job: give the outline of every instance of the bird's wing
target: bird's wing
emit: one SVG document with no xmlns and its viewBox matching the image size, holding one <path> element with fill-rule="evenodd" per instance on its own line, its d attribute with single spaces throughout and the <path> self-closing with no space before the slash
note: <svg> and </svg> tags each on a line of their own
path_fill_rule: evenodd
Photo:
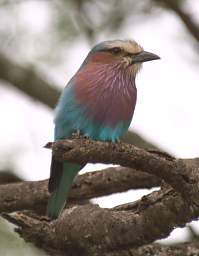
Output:
<svg viewBox="0 0 199 256">
<path fill-rule="evenodd" d="M 71 80 L 65 88 L 58 102 L 55 112 L 55 120 L 54 118 L 55 126 L 55 132 L 54 136 L 55 140 L 60 139 L 68 138 L 71 137 L 72 133 L 77 131 L 76 123 L 77 123 L 79 118 L 82 114 L 82 110 L 78 104 L 75 100 L 73 82 L 72 84 Z"/>
</svg>

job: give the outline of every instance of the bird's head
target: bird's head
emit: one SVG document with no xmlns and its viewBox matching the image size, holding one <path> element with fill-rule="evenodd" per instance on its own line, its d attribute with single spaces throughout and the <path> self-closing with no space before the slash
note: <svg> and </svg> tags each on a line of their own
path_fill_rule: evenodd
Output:
<svg viewBox="0 0 199 256">
<path fill-rule="evenodd" d="M 123 68 L 130 71 L 132 74 L 136 75 L 138 71 L 139 71 L 141 67 L 143 62 L 159 59 L 160 59 L 160 57 L 152 53 L 144 51 L 142 47 L 136 42 L 132 40 L 115 40 L 111 41 L 105 41 L 101 43 L 96 45 L 90 52 L 84 63 L 85 64 L 89 62 L 94 63 L 96 63 L 104 65 L 106 64 L 110 64 L 119 68 Z"/>
</svg>

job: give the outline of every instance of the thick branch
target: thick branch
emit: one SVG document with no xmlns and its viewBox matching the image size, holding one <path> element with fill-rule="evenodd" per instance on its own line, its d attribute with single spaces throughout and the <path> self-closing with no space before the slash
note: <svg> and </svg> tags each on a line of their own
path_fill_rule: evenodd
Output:
<svg viewBox="0 0 199 256">
<path fill-rule="evenodd" d="M 38 246 L 50 251 L 55 255 L 61 254 L 62 255 L 123 255 L 123 250 L 128 251 L 133 248 L 136 248 L 142 245 L 150 243 L 155 240 L 166 237 L 171 232 L 173 228 L 178 226 L 182 227 L 188 222 L 199 216 L 199 209 L 193 208 L 186 203 L 183 199 L 170 188 L 165 188 L 165 190 L 154 192 L 133 204 L 128 210 L 108 209 L 102 209 L 95 205 L 88 205 L 78 206 L 76 205 L 71 208 L 65 210 L 60 218 L 54 221 L 49 222 L 43 218 L 30 216 L 26 213 L 18 213 L 10 215 L 7 214 L 3 216 L 21 228 L 16 230 L 20 233 L 25 240 L 33 242 Z"/>
<path fill-rule="evenodd" d="M 173 186 L 174 190 L 166 184 L 160 191 L 152 193 L 135 202 L 115 207 L 111 209 L 102 209 L 95 205 L 67 205 L 61 216 L 57 220 L 51 221 L 45 217 L 34 215 L 31 213 L 26 213 L 4 214 L 3 216 L 20 227 L 17 230 L 25 240 L 33 242 L 38 246 L 49 251 L 55 255 L 110 255 L 121 255 L 125 252 L 165 237 L 176 227 L 182 227 L 187 223 L 199 217 L 199 207 L 198 200 L 199 196 L 198 185 L 198 159 L 193 160 L 194 166 L 191 165 L 191 160 L 177 160 L 164 153 L 153 151 L 149 152 L 124 143 L 113 143 L 93 141 L 76 137 L 70 140 L 58 141 L 52 144 L 53 152 L 58 159 L 81 163 L 90 162 L 98 162 L 113 163 L 136 168 L 147 172 L 165 180 L 168 183 Z M 120 171 L 133 171 L 130 169 L 120 169 Z M 25 191 L 23 200 L 27 200 Z M 92 179 L 94 173 L 90 176 L 86 177 Z M 34 195 L 34 189 L 30 195 Z M 86 182 L 86 187 L 90 183 Z M 34 200 L 34 204 L 39 203 Z M 176 191 L 180 192 L 183 197 L 178 193 Z M 39 190 L 39 194 L 43 193 Z"/>
<path fill-rule="evenodd" d="M 147 152 L 146 150 L 140 149 L 129 144 L 119 143 L 112 143 L 88 140 L 81 138 L 74 138 L 76 139 L 57 141 L 52 146 L 54 155 L 62 161 L 67 160 L 71 162 L 79 163 L 83 164 L 88 162 L 93 163 L 109 163 L 118 164 L 122 166 L 129 167 L 143 171 L 156 176 L 164 180 L 169 184 L 187 200 L 195 204 L 199 205 L 199 186 L 198 188 L 199 175 L 198 170 L 189 167 L 181 160 L 171 158 L 167 155 Z"/>
<path fill-rule="evenodd" d="M 159 186 L 161 182 L 158 178 L 143 172 L 133 170 L 129 168 L 119 167 L 112 167 L 104 170 L 93 172 L 86 173 L 82 175 L 77 176 L 71 190 L 69 197 L 70 201 L 84 200 L 96 197 L 107 195 L 114 193 L 121 192 L 125 191 L 129 189 L 144 188 L 149 188 Z M 47 190 L 47 186 L 48 180 L 43 181 L 25 182 L 20 182 L 7 185 L 0 185 L 0 212 L 9 212 L 26 209 L 33 210 L 44 213 L 49 195 Z"/>
<path fill-rule="evenodd" d="M 80 175 L 76 178 L 69 197 L 73 200 L 89 199 L 94 197 L 98 197 L 108 195 L 114 193 L 122 192 L 126 191 L 130 189 L 139 189 L 156 187 L 161 185 L 161 180 L 154 176 L 140 171 L 134 170 L 130 168 L 120 167 L 112 167 L 99 171 L 91 172 Z"/>
</svg>

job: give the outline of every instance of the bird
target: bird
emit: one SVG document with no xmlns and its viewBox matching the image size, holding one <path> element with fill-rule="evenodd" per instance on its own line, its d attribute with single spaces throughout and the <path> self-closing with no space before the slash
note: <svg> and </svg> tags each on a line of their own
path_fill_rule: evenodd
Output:
<svg viewBox="0 0 199 256">
<path fill-rule="evenodd" d="M 71 138 L 72 134 L 77 132 L 82 135 L 94 140 L 116 142 L 126 133 L 130 125 L 135 109 L 137 97 L 137 91 L 135 81 L 136 76 L 144 62 L 160 59 L 158 55 L 145 51 L 135 40 L 112 40 L 102 42 L 93 47 L 78 70 L 65 87 L 58 101 L 55 111 L 55 118 L 54 141 L 62 139 Z M 48 185 L 48 189 L 51 194 L 47 207 L 47 216 L 53 219 L 58 218 L 64 207 L 72 184 L 75 177 L 84 166 L 82 165 L 65 161 L 60 162 L 52 155 L 50 171 L 50 177 Z"/>
</svg>

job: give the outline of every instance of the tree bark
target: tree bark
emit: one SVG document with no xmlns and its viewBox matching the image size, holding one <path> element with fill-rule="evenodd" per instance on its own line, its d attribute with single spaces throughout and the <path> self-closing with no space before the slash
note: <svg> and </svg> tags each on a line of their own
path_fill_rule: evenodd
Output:
<svg viewBox="0 0 199 256">
<path fill-rule="evenodd" d="M 52 143 L 48 143 L 46 147 L 52 147 L 53 153 L 57 159 L 80 163 L 91 162 L 99 162 L 121 164 L 135 169 L 119 168 L 119 179 L 122 179 L 122 171 L 135 173 L 136 169 L 152 174 L 158 178 L 158 183 L 163 178 L 168 184 L 162 183 L 162 187 L 160 191 L 155 191 L 139 200 L 122 205 L 109 209 L 103 209 L 96 205 L 88 204 L 77 204 L 77 201 L 67 205 L 61 216 L 57 219 L 52 221 L 45 216 L 39 215 L 30 211 L 24 211 L 12 213 L 2 213 L 3 217 L 19 227 L 15 229 L 25 240 L 33 243 L 54 255 L 65 255 L 69 256 L 78 255 L 106 255 L 127 255 L 134 252 L 138 253 L 142 251 L 140 247 L 153 242 L 158 239 L 167 237 L 172 230 L 177 227 L 183 227 L 189 222 L 199 217 L 199 207 L 198 200 L 199 196 L 198 183 L 198 179 L 199 159 L 176 159 L 163 152 L 143 150 L 128 144 L 120 143 L 113 143 L 93 141 L 75 136 L 73 139 L 59 141 Z M 89 183 L 88 180 L 94 180 L 95 173 L 90 174 L 85 174 L 85 179 L 79 180 L 81 185 L 76 187 L 80 193 L 87 178 L 86 187 Z M 34 199 L 35 194 L 47 194 L 47 190 L 40 185 L 41 192 L 37 187 L 32 186 L 33 190 L 30 194 Z M 9 191 L 11 185 L 0 185 L 1 197 Z M 35 209 L 35 205 L 42 207 L 37 200 L 33 201 L 29 209 Z M 12 185 L 26 187 L 31 188 L 30 184 L 26 183 L 17 183 Z M 24 197 L 20 198 L 21 203 L 27 200 L 26 195 L 28 190 L 24 190 Z M 9 203 L 9 198 L 4 197 L 3 202 Z M 114 170 L 113 168 L 101 172 L 108 173 Z M 0 211 L 10 211 L 4 204 L 5 208 Z M 107 182 L 104 189 L 111 187 Z M 98 180 L 100 174 L 98 172 L 96 176 Z M 43 182 L 43 186 L 46 186 L 46 182 Z M 92 195 L 88 192 L 88 198 Z M 42 192 L 43 188 L 46 192 Z"/>
<path fill-rule="evenodd" d="M 125 210 L 122 206 L 120 210 L 118 207 L 111 209 L 104 209 L 100 208 L 96 205 L 74 205 L 70 208 L 66 208 L 60 218 L 51 222 L 45 217 L 33 215 L 27 212 L 23 212 L 11 214 L 2 214 L 6 219 L 18 226 L 16 230 L 26 241 L 35 243 L 37 246 L 42 248 L 54 255 L 110 255 L 123 255 L 123 251 L 129 251 L 162 238 L 167 237 L 172 230 L 176 227 L 183 227 L 188 222 L 195 219 L 199 216 L 199 208 L 193 207 L 183 200 L 182 197 L 170 188 L 166 188 L 161 191 L 152 193 L 133 203 Z"/>
<path fill-rule="evenodd" d="M 74 137 L 74 139 L 56 141 L 52 144 L 53 154 L 61 161 L 66 160 L 71 162 L 83 164 L 88 163 L 107 163 L 118 164 L 125 167 L 129 167 L 146 172 L 162 179 L 170 185 L 184 197 L 189 203 L 190 199 L 194 204 L 199 205 L 199 189 L 198 185 L 199 181 L 199 173 L 197 168 L 191 168 L 187 164 L 187 162 L 180 159 L 175 159 L 167 154 L 157 151 L 153 153 L 136 147 L 132 145 L 123 143 L 114 143 L 95 141 L 88 139 Z M 50 143 L 45 147 L 51 147 Z"/>
<path fill-rule="evenodd" d="M 93 198 L 113 194 L 111 193 L 123 192 L 132 189 L 150 188 L 160 186 L 161 180 L 156 177 L 140 171 L 133 170 L 129 168 L 119 167 L 111 167 L 104 170 L 86 173 L 82 175 L 78 175 L 75 180 L 69 195 L 69 202 L 78 202 Z M 43 181 L 19 182 L 11 184 L 0 185 L 0 212 L 9 212 L 23 210 L 27 209 L 36 211 L 40 213 L 45 214 L 46 207 L 49 196 L 47 188 L 48 179 Z"/>
</svg>

